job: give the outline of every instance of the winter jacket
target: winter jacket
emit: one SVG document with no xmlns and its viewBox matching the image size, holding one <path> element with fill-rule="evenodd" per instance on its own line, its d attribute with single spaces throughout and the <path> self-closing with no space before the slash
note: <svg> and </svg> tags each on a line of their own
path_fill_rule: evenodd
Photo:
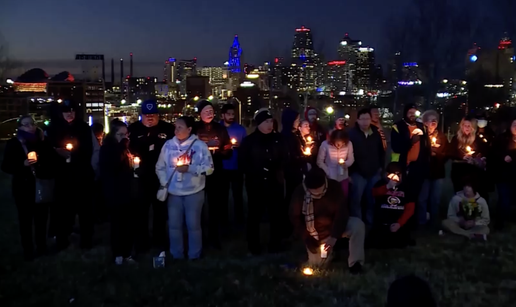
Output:
<svg viewBox="0 0 516 307">
<path fill-rule="evenodd" d="M 354 161 L 353 145 L 350 140 L 347 145 L 342 147 L 338 149 L 333 145 L 331 145 L 328 141 L 324 141 L 321 145 L 317 158 L 317 164 L 320 168 L 324 170 L 328 177 L 339 182 L 348 178 L 348 168 L 352 166 L 355 160 Z M 340 159 L 344 160 L 344 165 L 347 167 L 343 169 L 340 163 L 339 164 Z"/>
<path fill-rule="evenodd" d="M 200 121 L 197 122 L 194 130 L 197 135 L 199 140 L 203 142 L 210 148 L 214 148 L 216 150 L 212 150 L 212 157 L 214 165 L 215 171 L 221 171 L 223 168 L 223 160 L 227 160 L 231 158 L 233 150 L 231 148 L 232 144 L 231 144 L 229 135 L 227 129 L 223 126 L 217 122 L 213 121 L 206 123 Z"/>
<path fill-rule="evenodd" d="M 287 150 L 280 134 L 276 133 L 263 134 L 257 129 L 244 139 L 239 149 L 239 168 L 245 175 L 246 186 L 259 188 L 265 185 L 276 185 L 284 183 L 284 173 L 288 156 Z"/>
<path fill-rule="evenodd" d="M 377 174 L 379 170 L 384 168 L 385 162 L 385 154 L 381 137 L 375 126 L 371 126 L 368 134 L 366 135 L 359 127 L 357 123 L 355 126 L 349 130 L 349 137 L 353 147 L 355 161 L 349 170 L 352 175 L 355 172 L 366 178 L 369 178 Z"/>
<path fill-rule="evenodd" d="M 516 143 L 513 139 L 513 136 L 511 132 L 506 132 L 498 137 L 494 140 L 490 158 L 488 161 L 489 168 L 492 172 L 494 181 L 500 183 L 512 183 L 516 182 Z M 505 162 L 505 156 L 509 156 L 512 160 L 511 162 Z"/>
<path fill-rule="evenodd" d="M 430 136 L 429 134 L 430 144 L 432 144 L 434 136 L 436 140 L 434 143 L 440 147 L 432 146 L 431 149 L 432 155 L 430 159 L 430 175 L 429 179 L 433 180 L 445 178 L 446 173 L 445 168 L 446 161 L 448 160 L 447 151 L 449 144 L 448 140 L 445 134 L 440 132 L 436 129 Z"/>
<path fill-rule="evenodd" d="M 481 197 L 478 193 L 475 195 L 474 199 L 466 199 L 463 192 L 459 191 L 450 201 L 447 215 L 448 219 L 452 220 L 458 223 L 460 220 L 460 218 L 464 218 L 464 209 L 462 206 L 462 202 L 467 201 L 471 203 L 475 203 L 481 209 L 480 216 L 476 217 L 475 222 L 475 226 L 488 226 L 490 222 L 490 217 L 489 208 L 485 199 Z"/>
<path fill-rule="evenodd" d="M 211 175 L 214 170 L 214 166 L 211 154 L 208 149 L 208 146 L 203 142 L 199 140 L 197 136 L 192 134 L 189 138 L 182 142 L 175 137 L 164 144 L 155 167 L 157 176 L 161 186 L 167 187 L 169 194 L 180 196 L 185 196 L 194 194 L 204 189 L 207 175 Z M 181 161 L 184 165 L 188 165 L 188 172 L 182 173 L 175 171 L 178 161 Z M 190 150 L 186 151 L 195 140 Z"/>
<path fill-rule="evenodd" d="M 282 114 L 282 129 L 281 134 L 288 149 L 288 154 L 289 156 L 287 164 L 287 170 L 285 175 L 287 180 L 291 180 L 293 182 L 301 182 L 303 174 L 307 172 L 307 164 L 309 161 L 303 153 L 303 145 L 300 139 L 296 133 L 298 131 L 293 131 L 293 123 L 299 115 L 299 113 L 287 107 Z"/>
<path fill-rule="evenodd" d="M 155 172 L 155 166 L 162 148 L 166 141 L 172 139 L 174 136 L 174 125 L 160 120 L 157 125 L 151 127 L 147 127 L 140 121 L 131 124 L 128 128 L 130 135 L 130 150 L 132 154 L 140 158 L 139 175 L 142 182 L 153 186 L 158 184 Z"/>
<path fill-rule="evenodd" d="M 231 158 L 227 159 L 228 160 L 223 160 L 223 168 L 226 170 L 237 170 L 238 166 L 238 148 L 242 142 L 242 140 L 246 137 L 247 133 L 246 129 L 242 126 L 236 123 L 234 123 L 226 128 L 230 138 L 230 141 L 235 138 L 236 142 L 235 147 L 233 147 L 233 152 Z M 224 125 L 223 120 L 219 124 Z"/>
<path fill-rule="evenodd" d="M 430 140 L 428 136 L 426 127 L 421 123 L 416 122 L 414 127 L 420 129 L 424 132 L 420 137 L 420 141 L 413 144 L 412 141 L 412 137 L 408 123 L 404 120 L 400 120 L 394 124 L 391 133 L 392 160 L 399 162 L 402 167 L 406 167 L 410 164 L 415 162 L 418 166 L 418 174 L 426 177 L 428 176 L 431 153 L 430 144 Z M 417 158 L 413 161 L 408 160 L 409 156 L 409 153 L 414 146 L 419 146 Z"/>
</svg>

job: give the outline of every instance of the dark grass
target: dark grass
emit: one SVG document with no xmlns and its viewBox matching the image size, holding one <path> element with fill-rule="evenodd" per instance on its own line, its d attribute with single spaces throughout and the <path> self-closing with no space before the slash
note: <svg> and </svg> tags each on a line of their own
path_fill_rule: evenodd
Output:
<svg viewBox="0 0 516 307">
<path fill-rule="evenodd" d="M 305 257 L 303 247 L 297 244 L 291 252 L 276 256 L 267 256 L 247 258 L 244 240 L 234 238 L 219 252 L 207 250 L 205 259 L 194 262 L 169 260 L 165 269 L 152 268 L 152 254 L 137 258 L 139 265 L 118 267 L 112 264 L 109 246 L 107 225 L 96 228 L 97 247 L 86 254 L 73 246 L 63 253 L 38 259 L 31 263 L 22 261 L 17 224 L 16 210 L 10 196 L 8 176 L 1 174 L 0 181 L 3 187 L 0 192 L 0 306 L 218 306 L 384 306 L 389 284 L 399 276 L 413 273 L 428 281 L 441 306 L 516 306 L 516 230 L 513 226 L 502 233 L 491 234 L 487 243 L 466 242 L 460 238 L 448 236 L 440 237 L 433 233 L 419 238 L 417 246 L 403 250 L 375 251 L 366 251 L 365 273 L 361 276 L 352 276 L 347 272 L 346 251 L 342 251 L 339 258 L 328 270 L 315 272 L 314 277 L 303 276 L 297 269 L 284 269 L 282 265 L 289 263 L 301 263 Z"/>
</svg>

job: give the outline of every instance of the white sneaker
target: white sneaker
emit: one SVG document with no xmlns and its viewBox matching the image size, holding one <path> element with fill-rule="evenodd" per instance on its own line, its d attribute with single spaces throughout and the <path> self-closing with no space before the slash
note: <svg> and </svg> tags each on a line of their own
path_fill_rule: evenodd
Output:
<svg viewBox="0 0 516 307">
<path fill-rule="evenodd" d="M 160 252 L 160 253 L 158 257 L 161 258 L 165 258 L 166 257 L 166 253 L 167 252 L 164 251 Z"/>
<path fill-rule="evenodd" d="M 137 262 L 131 257 L 133 256 L 130 256 L 126 258 L 125 257 L 124 262 L 125 262 L 129 264 L 137 264 Z"/>
<path fill-rule="evenodd" d="M 119 256 L 115 258 L 115 264 L 118 265 L 122 265 L 123 263 L 123 259 L 124 261 L 123 257 Z"/>
</svg>

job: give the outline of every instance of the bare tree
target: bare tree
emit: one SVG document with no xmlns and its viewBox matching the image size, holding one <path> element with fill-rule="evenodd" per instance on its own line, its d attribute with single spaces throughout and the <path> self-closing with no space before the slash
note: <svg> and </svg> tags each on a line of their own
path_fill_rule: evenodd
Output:
<svg viewBox="0 0 516 307">
<path fill-rule="evenodd" d="M 424 90 L 426 108 L 429 108 L 434 101 L 442 79 L 458 73 L 464 66 L 464 60 L 467 49 L 473 42 L 473 37 L 479 32 L 479 25 L 467 10 L 467 1 L 463 0 L 458 1 L 448 0 L 433 0 L 431 1 L 414 1 L 407 7 L 402 15 L 391 20 L 392 25 L 385 27 L 387 32 L 385 36 L 388 42 L 389 49 L 400 52 L 402 61 L 413 61 L 418 63 Z"/>
<path fill-rule="evenodd" d="M 17 67 L 18 67 L 19 63 L 18 63 L 11 58 L 9 57 L 8 46 L 0 32 L 0 81 L 2 82 L 6 80 L 3 80 L 7 77 L 7 73 L 11 70 Z"/>
</svg>

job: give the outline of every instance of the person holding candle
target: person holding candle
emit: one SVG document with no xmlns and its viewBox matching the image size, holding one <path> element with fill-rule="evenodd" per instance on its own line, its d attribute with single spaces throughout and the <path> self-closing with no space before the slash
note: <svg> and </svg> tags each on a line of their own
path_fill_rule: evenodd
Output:
<svg viewBox="0 0 516 307">
<path fill-rule="evenodd" d="M 136 207 L 139 202 L 138 183 L 134 176 L 133 163 L 134 157 L 129 150 L 129 146 L 128 129 L 126 124 L 116 118 L 110 124 L 110 132 L 106 137 L 100 150 L 99 159 L 100 172 L 104 198 L 109 209 L 111 233 L 111 245 L 112 253 L 115 259 L 115 264 L 120 265 L 124 263 L 134 263 L 132 256 L 135 235 L 134 228 L 136 213 Z"/>
<path fill-rule="evenodd" d="M 367 204 L 366 211 L 366 215 L 363 220 L 369 225 L 373 224 L 374 212 L 374 199 L 372 194 L 372 190 L 375 184 L 380 180 L 385 163 L 385 152 L 383 148 L 382 139 L 375 126 L 371 125 L 371 115 L 369 109 L 362 109 L 357 114 L 357 121 L 354 127 L 349 130 L 349 137 L 353 147 L 355 161 L 349 170 L 352 186 L 351 185 L 350 202 L 351 215 L 362 219 L 362 199 L 365 195 Z"/>
<path fill-rule="evenodd" d="M 54 179 L 56 173 L 55 164 L 58 158 L 51 144 L 45 139 L 42 131 L 38 128 L 31 115 L 24 115 L 18 121 L 17 136 L 9 140 L 6 144 L 1 169 L 12 176 L 12 194 L 18 211 L 19 227 L 24 259 L 30 261 L 36 256 L 43 255 L 47 252 L 46 236 L 48 215 L 50 203 L 36 203 L 36 179 Z M 52 185 L 45 188 L 51 189 Z M 34 242 L 36 247 L 34 251 Z"/>
<path fill-rule="evenodd" d="M 300 114 L 292 108 L 285 108 L 282 113 L 282 128 L 281 135 L 284 143 L 288 150 L 289 157 L 287 161 L 285 176 L 285 183 L 286 187 L 285 198 L 285 204 L 282 208 L 282 217 L 285 221 L 286 225 L 285 229 L 286 233 L 283 234 L 285 238 L 291 235 L 291 229 L 288 218 L 288 208 L 292 194 L 297 187 L 302 182 L 303 176 L 308 170 L 313 157 L 311 147 L 307 147 L 304 139 L 302 140 L 299 134 Z"/>
<path fill-rule="evenodd" d="M 202 240 L 201 218 L 205 195 L 206 176 L 212 175 L 214 171 L 214 163 L 207 145 L 198 138 L 193 132 L 195 121 L 192 117 L 180 117 L 175 124 L 175 137 L 165 143 L 161 151 L 155 170 L 160 182 L 161 188 L 168 191 L 167 205 L 168 209 L 168 225 L 170 245 L 170 252 L 175 259 L 184 259 L 183 230 L 183 222 L 185 219 L 188 232 L 188 259 L 200 259 L 203 245 Z"/>
<path fill-rule="evenodd" d="M 329 141 L 324 141 L 321 145 L 317 159 L 317 166 L 324 170 L 328 178 L 335 180 L 340 183 L 345 197 L 348 198 L 349 192 L 349 182 L 348 169 L 353 165 L 354 161 L 353 146 L 349 139 L 348 133 L 344 130 L 335 130 L 331 133 Z"/>
<path fill-rule="evenodd" d="M 366 246 L 373 248 L 403 248 L 409 245 L 414 245 L 415 241 L 411 237 L 411 232 L 414 227 L 415 202 L 418 194 L 411 190 L 411 185 L 406 182 L 403 168 L 399 162 L 390 162 L 386 168 L 388 181 L 382 180 L 378 182 L 373 190 L 373 194 L 375 198 L 375 216 L 373 224 L 366 241 Z"/>
<path fill-rule="evenodd" d="M 447 160 L 446 150 L 448 143 L 446 135 L 437 129 L 439 122 L 439 114 L 433 110 L 429 110 L 423 113 L 422 118 L 430 139 L 431 148 L 430 169 L 429 177 L 424 180 L 418 199 L 417 219 L 419 225 L 427 225 L 428 222 L 427 213 L 429 213 L 430 220 L 435 227 L 439 218 L 439 207 L 441 199 L 442 186 L 445 176 L 445 164 Z"/>
<path fill-rule="evenodd" d="M 235 121 L 235 106 L 232 104 L 225 104 L 222 108 L 221 112 L 223 117 L 221 124 L 225 126 L 228 132 L 233 149 L 233 153 L 230 159 L 223 160 L 222 178 L 223 182 L 224 197 L 220 200 L 225 206 L 223 211 L 228 211 L 225 208 L 229 208 L 229 195 L 231 190 L 233 199 L 234 213 L 234 219 L 236 224 L 240 226 L 244 224 L 243 185 L 244 178 L 242 172 L 238 168 L 238 148 L 247 134 L 246 129 Z M 228 215 L 225 212 L 224 215 Z"/>
<path fill-rule="evenodd" d="M 159 201 L 156 197 L 160 184 L 155 172 L 155 166 L 162 148 L 166 141 L 170 139 L 174 136 L 174 125 L 160 119 L 157 103 L 156 99 L 150 99 L 143 102 L 141 108 L 141 120 L 133 123 L 129 126 L 130 150 L 132 154 L 140 158 L 140 166 L 136 171 L 139 181 L 141 200 L 137 207 L 137 220 L 135 224 L 136 232 L 136 247 L 137 253 L 146 253 L 152 247 L 159 249 L 163 255 L 168 248 L 167 229 L 167 206 L 166 202 Z M 152 231 L 150 236 L 149 227 L 149 215 L 152 206 Z"/>
<path fill-rule="evenodd" d="M 53 228 L 52 223 L 56 222 L 56 244 L 58 250 L 66 249 L 69 244 L 69 236 L 72 232 L 75 221 L 75 216 L 78 215 L 80 227 L 80 247 L 85 250 L 91 249 L 93 245 L 94 219 L 93 193 L 95 174 L 92 165 L 92 159 L 94 147 L 94 136 L 89 125 L 76 115 L 77 104 L 72 99 L 64 99 L 54 105 L 59 111 L 56 117 L 52 118 L 47 131 L 48 138 L 61 158 L 56 167 L 58 171 L 56 177 L 56 191 L 55 208 L 51 209 L 51 228 Z"/>
<path fill-rule="evenodd" d="M 239 149 L 238 161 L 240 170 L 244 173 L 246 189 L 248 197 L 247 240 L 249 252 L 253 255 L 258 255 L 262 253 L 262 245 L 260 239 L 260 225 L 266 212 L 268 213 L 270 224 L 269 252 L 273 253 L 282 250 L 282 240 L 286 231 L 282 229 L 288 225 L 283 217 L 284 183 L 285 166 L 288 156 L 287 148 L 282 141 L 281 135 L 273 132 L 273 122 L 272 115 L 269 110 L 264 108 L 259 110 L 255 113 L 254 119 L 257 129 L 244 139 Z"/>
<path fill-rule="evenodd" d="M 303 154 L 306 156 L 307 160 L 310 164 L 315 164 L 318 154 L 319 146 L 316 146 L 315 137 L 311 132 L 310 128 L 310 124 L 308 120 L 301 120 L 298 129 L 295 133 L 299 139 L 303 150 Z"/>
<path fill-rule="evenodd" d="M 468 116 L 461 120 L 457 133 L 452 139 L 448 147 L 447 154 L 452 161 L 451 178 L 455 192 L 462 190 L 462 183 L 464 178 L 470 178 L 476 182 L 481 182 L 482 177 L 485 176 L 485 159 L 480 141 L 476 136 L 476 120 L 473 118 Z M 487 199 L 488 193 L 481 185 L 477 188 L 480 195 Z"/>
<path fill-rule="evenodd" d="M 317 109 L 313 107 L 307 107 L 304 114 L 304 118 L 308 120 L 310 124 L 310 130 L 314 138 L 315 146 L 319 147 L 322 142 L 326 139 L 327 132 L 326 131 L 319 123 L 319 118 L 318 120 L 319 115 Z"/>
<path fill-rule="evenodd" d="M 209 236 L 205 238 L 214 249 L 221 249 L 221 234 L 228 223 L 228 213 L 227 204 L 220 201 L 226 198 L 225 195 L 223 176 L 223 161 L 232 158 L 233 150 L 230 137 L 226 128 L 218 122 L 214 120 L 215 116 L 213 105 L 209 100 L 201 100 L 196 105 L 197 111 L 200 116 L 201 120 L 196 123 L 195 128 L 196 133 L 200 141 L 205 142 L 212 154 L 214 165 L 214 173 L 206 179 L 206 190 L 207 206 L 203 207 L 207 210 L 209 232 L 204 233 Z"/>
<path fill-rule="evenodd" d="M 361 273 L 365 258 L 364 253 L 365 225 L 359 218 L 349 216 L 348 200 L 344 195 L 340 184 L 334 180 L 327 178 L 325 172 L 317 167 L 313 167 L 306 175 L 301 185 L 297 187 L 292 197 L 290 208 L 290 218 L 296 233 L 302 237 L 306 246 L 308 257 L 308 265 L 312 267 L 323 266 L 329 263 L 333 249 L 338 239 L 345 237 L 349 239 L 349 251 L 348 266 L 351 274 L 357 274 Z"/>
</svg>

